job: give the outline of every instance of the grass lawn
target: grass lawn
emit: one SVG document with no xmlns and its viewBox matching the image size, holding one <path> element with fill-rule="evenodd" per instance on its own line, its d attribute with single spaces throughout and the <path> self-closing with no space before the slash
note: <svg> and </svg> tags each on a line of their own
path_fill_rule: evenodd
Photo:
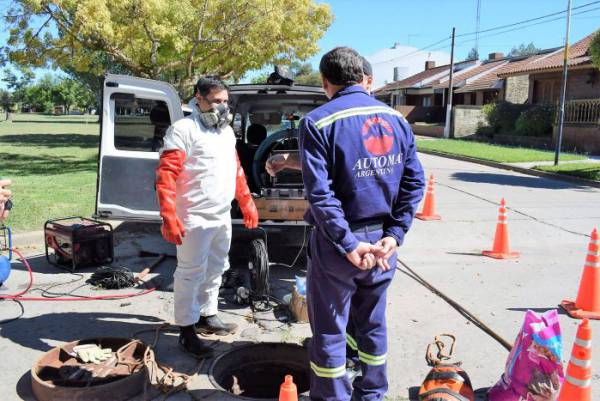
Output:
<svg viewBox="0 0 600 401">
<path fill-rule="evenodd" d="M 12 123 L 0 122 L 0 176 L 14 180 L 12 186 L 14 206 L 7 223 L 17 232 L 43 229 L 44 222 L 48 219 L 73 215 L 82 215 L 88 217 L 93 213 L 95 200 L 96 174 L 99 134 L 98 116 L 47 116 L 22 114 L 15 115 Z"/>
<path fill-rule="evenodd" d="M 429 150 L 446 154 L 464 156 L 496 162 L 506 163 L 549 161 L 554 161 L 554 152 L 538 150 L 526 148 L 503 146 L 464 140 L 444 139 L 434 139 L 432 140 L 417 140 L 417 148 L 421 150 Z M 566 161 L 587 159 L 582 155 L 561 153 L 561 160 Z"/>
<path fill-rule="evenodd" d="M 538 170 L 562 174 L 569 175 L 592 180 L 600 181 L 600 163 L 581 162 L 583 163 L 572 163 L 564 164 L 556 166 L 538 166 L 534 168 Z"/>
</svg>

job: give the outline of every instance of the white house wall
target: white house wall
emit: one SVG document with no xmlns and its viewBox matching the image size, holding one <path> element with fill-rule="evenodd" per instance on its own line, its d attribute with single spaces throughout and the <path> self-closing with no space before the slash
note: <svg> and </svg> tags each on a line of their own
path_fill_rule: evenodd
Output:
<svg viewBox="0 0 600 401">
<path fill-rule="evenodd" d="M 426 61 L 435 61 L 436 66 L 444 65 L 450 63 L 450 55 L 445 52 L 434 52 L 420 51 L 416 48 L 408 46 L 399 46 L 397 45 L 392 48 L 385 48 L 365 57 L 372 64 L 374 77 L 374 83 L 373 87 L 377 88 L 393 81 L 394 75 L 394 68 L 399 66 L 401 74 L 399 78 L 403 79 L 416 74 L 424 70 Z"/>
</svg>

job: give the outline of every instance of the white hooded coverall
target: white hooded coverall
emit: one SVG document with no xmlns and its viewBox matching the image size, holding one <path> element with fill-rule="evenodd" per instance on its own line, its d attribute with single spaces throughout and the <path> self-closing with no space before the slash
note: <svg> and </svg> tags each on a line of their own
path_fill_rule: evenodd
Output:
<svg viewBox="0 0 600 401">
<path fill-rule="evenodd" d="M 185 227 L 186 233 L 182 240 L 182 244 L 177 246 L 177 266 L 174 276 L 174 292 L 175 324 L 181 326 L 196 324 L 200 316 L 209 316 L 217 314 L 218 294 L 222 275 L 229 267 L 228 255 L 231 241 L 231 219 L 230 214 L 231 204 L 235 194 L 237 165 L 235 145 L 236 139 L 231 127 L 207 128 L 201 122 L 198 109 L 194 106 L 194 111 L 191 115 L 176 122 L 169 128 L 164 138 L 164 145 L 160 152 L 171 150 L 182 150 L 186 156 L 182 170 L 176 181 L 176 212 Z"/>
</svg>

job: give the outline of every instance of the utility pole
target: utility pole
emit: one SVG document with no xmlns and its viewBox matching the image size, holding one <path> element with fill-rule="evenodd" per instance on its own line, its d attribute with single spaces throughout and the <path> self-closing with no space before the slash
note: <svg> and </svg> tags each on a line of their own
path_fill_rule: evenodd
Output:
<svg viewBox="0 0 600 401">
<path fill-rule="evenodd" d="M 481 10 L 481 0 L 477 0 L 476 22 L 475 44 L 475 48 L 478 54 L 479 54 L 478 50 L 479 40 L 480 20 Z"/>
<path fill-rule="evenodd" d="M 564 51 L 562 86 L 559 114 L 559 120 L 558 135 L 556 141 L 554 165 L 559 165 L 559 160 L 562 142 L 565 108 L 566 91 L 567 87 L 568 67 L 569 39 L 571 8 L 572 1 L 568 0 L 566 31 Z"/>
<path fill-rule="evenodd" d="M 455 32 L 455 26 L 452 30 L 451 50 L 450 73 L 449 78 L 448 97 L 447 102 L 446 119 L 444 131 L 444 138 L 450 138 L 451 134 L 451 120 L 452 112 L 453 90 L 453 80 L 454 58 Z"/>
</svg>

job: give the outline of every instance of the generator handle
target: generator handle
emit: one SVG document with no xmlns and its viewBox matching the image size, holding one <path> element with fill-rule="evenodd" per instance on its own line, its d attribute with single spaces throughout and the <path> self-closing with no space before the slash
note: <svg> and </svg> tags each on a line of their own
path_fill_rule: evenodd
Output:
<svg viewBox="0 0 600 401">
<path fill-rule="evenodd" d="M 10 228 L 10 227 L 0 224 L 0 234 L 1 232 L 3 236 L 2 230 L 3 231 L 7 234 L 5 234 L 6 240 L 6 244 L 1 243 L 0 241 L 0 251 L 3 251 L 4 249 L 8 250 L 8 260 L 12 260 L 12 232 Z M 7 245 L 6 246 L 6 248 L 3 248 L 3 245 Z"/>
<path fill-rule="evenodd" d="M 6 244 L 8 252 L 8 261 L 12 260 L 13 251 L 12 236 L 12 231 L 10 227 L 2 225 L 0 225 L 0 230 L 4 230 L 6 232 L 6 236 L 7 244 Z M 0 247 L 0 251 L 4 249 Z"/>
<path fill-rule="evenodd" d="M 9 260 L 12 260 L 13 249 L 12 236 L 12 231 L 10 227 L 6 227 L 6 228 L 8 235 L 8 240 Z"/>
</svg>

